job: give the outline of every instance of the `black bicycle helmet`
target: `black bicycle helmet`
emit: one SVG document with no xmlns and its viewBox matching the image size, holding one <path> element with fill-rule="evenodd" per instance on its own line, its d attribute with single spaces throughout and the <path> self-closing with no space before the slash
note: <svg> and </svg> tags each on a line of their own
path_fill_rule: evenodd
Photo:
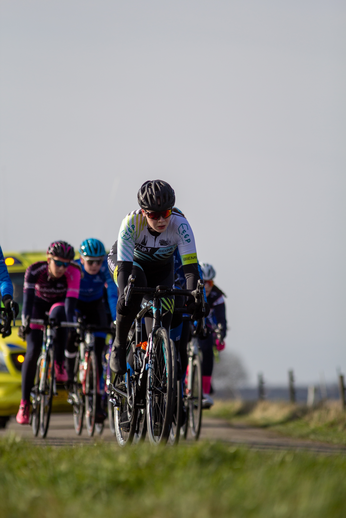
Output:
<svg viewBox="0 0 346 518">
<path fill-rule="evenodd" d="M 152 180 L 144 183 L 139 190 L 137 196 L 138 202 L 140 207 L 145 210 L 157 211 L 161 211 L 165 210 L 170 209 L 174 206 L 175 200 L 175 194 L 173 189 L 167 182 L 160 180 Z"/>
<path fill-rule="evenodd" d="M 74 248 L 68 243 L 64 241 L 55 241 L 50 244 L 47 250 L 47 254 L 68 260 L 73 260 L 74 258 Z"/>
</svg>

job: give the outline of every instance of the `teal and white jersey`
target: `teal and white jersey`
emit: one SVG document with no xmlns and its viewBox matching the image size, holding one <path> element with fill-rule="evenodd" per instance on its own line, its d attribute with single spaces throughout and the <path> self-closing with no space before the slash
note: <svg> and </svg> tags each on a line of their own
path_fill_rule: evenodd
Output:
<svg viewBox="0 0 346 518">
<path fill-rule="evenodd" d="M 128 214 L 122 222 L 119 232 L 117 244 L 117 261 L 131 262 L 136 263 L 150 269 L 155 269 L 155 266 L 168 263 L 172 260 L 173 253 L 178 248 L 182 261 L 183 265 L 193 264 L 197 263 L 197 256 L 194 236 L 191 228 L 188 222 L 184 216 L 179 210 L 174 208 L 167 228 L 161 233 L 151 232 L 148 227 L 146 218 L 139 209 Z"/>
</svg>

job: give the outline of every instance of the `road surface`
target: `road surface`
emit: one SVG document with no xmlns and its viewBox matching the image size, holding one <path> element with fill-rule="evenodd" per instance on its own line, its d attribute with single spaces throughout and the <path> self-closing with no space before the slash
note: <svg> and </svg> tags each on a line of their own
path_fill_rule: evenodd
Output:
<svg viewBox="0 0 346 518">
<path fill-rule="evenodd" d="M 253 449 L 261 450 L 265 449 L 274 450 L 305 450 L 322 453 L 337 453 L 346 454 L 346 447 L 307 440 L 288 438 L 266 429 L 256 428 L 239 424 L 231 424 L 223 420 L 209 417 L 206 409 L 203 414 L 202 427 L 200 441 L 207 440 L 217 440 L 236 445 L 245 445 Z M 81 436 L 77 436 L 74 430 L 72 414 L 66 413 L 62 414 L 52 413 L 48 434 L 46 438 L 34 437 L 30 426 L 17 425 L 14 416 L 9 420 L 6 429 L 0 429 L 0 438 L 13 433 L 38 445 L 49 445 L 53 446 L 87 444 L 92 444 L 98 441 L 107 442 L 116 442 L 115 436 L 111 433 L 107 419 L 101 436 L 95 432 L 94 437 L 89 437 L 85 428 L 84 428 Z"/>
</svg>

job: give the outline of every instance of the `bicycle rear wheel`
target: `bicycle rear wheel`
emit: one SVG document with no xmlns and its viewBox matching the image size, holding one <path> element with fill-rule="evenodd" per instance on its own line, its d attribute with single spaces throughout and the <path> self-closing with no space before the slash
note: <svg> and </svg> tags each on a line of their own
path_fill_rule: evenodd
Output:
<svg viewBox="0 0 346 518">
<path fill-rule="evenodd" d="M 116 393 L 117 404 L 114 408 L 114 417 L 115 433 L 117 441 L 120 446 L 124 446 L 132 443 L 134 437 L 137 417 L 137 410 L 134 404 L 133 390 L 131 384 L 131 379 L 128 379 L 128 374 L 121 376 L 117 375 L 114 385 L 117 388 L 122 391 L 123 395 Z M 127 384 L 130 383 L 130 398 L 128 398 Z"/>
<path fill-rule="evenodd" d="M 39 426 L 40 430 L 40 434 L 42 438 L 46 437 L 48 431 L 51 412 L 52 406 L 54 383 L 55 376 L 54 363 L 54 354 L 52 349 L 50 347 L 46 353 L 44 358 L 45 362 L 45 366 L 41 371 L 41 375 L 43 378 L 43 390 L 40 394 L 40 422 Z"/>
<path fill-rule="evenodd" d="M 189 386 L 191 392 L 188 396 L 188 412 L 187 421 L 193 439 L 197 440 L 200 434 L 202 417 L 202 398 L 203 394 L 202 387 L 202 372 L 201 361 L 198 354 L 194 356 L 192 364 L 192 383 L 190 388 Z"/>
<path fill-rule="evenodd" d="M 147 387 L 146 406 L 148 435 L 150 443 L 157 444 L 163 442 L 167 442 L 170 431 L 172 416 L 172 353 L 170 343 L 166 329 L 160 327 L 155 333 L 151 350 L 149 352 L 149 357 L 147 377 Z"/>
<path fill-rule="evenodd" d="M 95 430 L 96 412 L 97 388 L 97 364 L 95 352 L 92 349 L 89 353 L 86 372 L 85 387 L 85 413 L 87 432 L 89 436 L 93 436 Z"/>
</svg>

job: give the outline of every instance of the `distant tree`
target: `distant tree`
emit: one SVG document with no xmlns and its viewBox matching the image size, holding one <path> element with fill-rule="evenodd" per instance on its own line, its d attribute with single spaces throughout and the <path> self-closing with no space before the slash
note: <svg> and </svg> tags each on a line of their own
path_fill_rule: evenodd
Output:
<svg viewBox="0 0 346 518">
<path fill-rule="evenodd" d="M 236 397 L 238 393 L 237 391 L 243 383 L 244 384 L 248 379 L 248 375 L 242 361 L 239 356 L 232 352 L 224 350 L 219 353 L 219 359 L 215 359 L 213 373 L 212 384 L 215 395 L 219 391 L 228 397 Z"/>
</svg>

